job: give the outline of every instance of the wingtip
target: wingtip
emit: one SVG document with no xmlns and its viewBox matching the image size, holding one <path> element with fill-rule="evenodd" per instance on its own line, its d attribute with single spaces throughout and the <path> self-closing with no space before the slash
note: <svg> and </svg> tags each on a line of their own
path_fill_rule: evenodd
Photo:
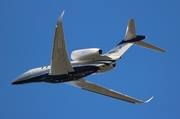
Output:
<svg viewBox="0 0 180 119">
<path fill-rule="evenodd" d="M 147 103 L 151 101 L 154 97 L 153 95 L 151 98 L 150 98 L 146 101 L 143 103 Z"/>
<path fill-rule="evenodd" d="M 58 19 L 58 23 L 62 22 L 63 17 L 65 12 L 65 10 L 63 10 L 63 11 Z"/>
<path fill-rule="evenodd" d="M 167 52 L 167 51 L 163 49 L 162 52 Z"/>
<path fill-rule="evenodd" d="M 145 101 L 141 101 L 141 99 L 138 103 L 137 101 L 136 104 L 144 104 L 150 102 L 154 97 L 153 95 L 152 97 Z"/>
</svg>

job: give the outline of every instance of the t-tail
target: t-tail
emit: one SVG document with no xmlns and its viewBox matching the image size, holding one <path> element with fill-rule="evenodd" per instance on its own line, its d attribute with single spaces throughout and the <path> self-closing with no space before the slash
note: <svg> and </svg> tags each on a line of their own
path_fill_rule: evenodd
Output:
<svg viewBox="0 0 180 119">
<path fill-rule="evenodd" d="M 146 48 L 153 50 L 155 50 L 161 52 L 167 52 L 163 49 L 158 47 L 144 41 L 141 40 L 143 40 L 147 37 L 146 36 L 140 35 L 136 35 L 135 25 L 134 23 L 134 19 L 130 19 L 127 26 L 125 37 L 120 43 L 115 46 L 115 47 L 105 54 L 105 56 L 107 56 L 114 60 L 116 60 L 120 58 L 133 44 Z"/>
</svg>

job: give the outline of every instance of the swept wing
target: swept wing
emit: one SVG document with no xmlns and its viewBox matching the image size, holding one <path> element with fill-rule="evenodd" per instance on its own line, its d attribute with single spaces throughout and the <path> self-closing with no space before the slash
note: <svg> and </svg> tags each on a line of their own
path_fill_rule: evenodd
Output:
<svg viewBox="0 0 180 119">
<path fill-rule="evenodd" d="M 66 46 L 65 42 L 63 29 L 62 20 L 64 14 L 64 10 L 58 20 L 57 24 L 56 25 L 54 39 L 52 54 L 51 63 L 50 75 L 59 75 L 64 74 L 69 72 L 73 72 L 74 70 L 69 60 L 67 53 Z"/>
<path fill-rule="evenodd" d="M 80 79 L 76 81 L 66 82 L 69 84 L 74 86 L 79 87 L 82 89 L 93 92 L 101 94 L 107 96 L 115 98 L 121 100 L 133 103 L 146 103 L 150 101 L 153 97 L 152 97 L 148 100 L 144 102 L 142 101 L 129 96 L 113 90 L 111 89 L 106 88 L 102 86 L 92 83 L 83 79 Z"/>
</svg>

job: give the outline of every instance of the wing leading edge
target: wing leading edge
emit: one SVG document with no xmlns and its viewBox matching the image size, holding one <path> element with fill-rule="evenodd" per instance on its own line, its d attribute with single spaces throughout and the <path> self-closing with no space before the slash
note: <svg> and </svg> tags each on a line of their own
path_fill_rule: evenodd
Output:
<svg viewBox="0 0 180 119">
<path fill-rule="evenodd" d="M 69 72 L 73 72 L 74 70 L 69 60 L 67 53 L 66 46 L 65 42 L 63 29 L 62 20 L 64 13 L 64 11 L 63 11 L 57 22 L 55 30 L 54 40 L 52 53 L 51 64 L 50 75 L 59 75 L 64 74 Z"/>
<path fill-rule="evenodd" d="M 146 103 L 152 100 L 153 97 L 152 96 L 149 100 L 145 101 L 145 102 L 134 98 L 121 93 L 113 90 L 112 89 L 108 89 L 102 86 L 89 82 L 83 79 L 80 79 L 76 81 L 66 82 L 69 84 L 74 86 L 79 87 L 85 90 L 101 94 L 107 96 L 111 97 L 125 101 L 132 103 Z"/>
</svg>

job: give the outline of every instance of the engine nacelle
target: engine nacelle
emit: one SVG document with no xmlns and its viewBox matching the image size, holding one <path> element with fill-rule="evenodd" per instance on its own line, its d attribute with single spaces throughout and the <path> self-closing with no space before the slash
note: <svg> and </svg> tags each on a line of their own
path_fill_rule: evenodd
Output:
<svg viewBox="0 0 180 119">
<path fill-rule="evenodd" d="M 71 56 L 72 60 L 76 61 L 89 60 L 93 60 L 97 57 L 98 57 L 102 54 L 102 50 L 99 48 L 87 48 L 89 49 L 84 49 L 76 50 L 71 53 Z"/>
</svg>

